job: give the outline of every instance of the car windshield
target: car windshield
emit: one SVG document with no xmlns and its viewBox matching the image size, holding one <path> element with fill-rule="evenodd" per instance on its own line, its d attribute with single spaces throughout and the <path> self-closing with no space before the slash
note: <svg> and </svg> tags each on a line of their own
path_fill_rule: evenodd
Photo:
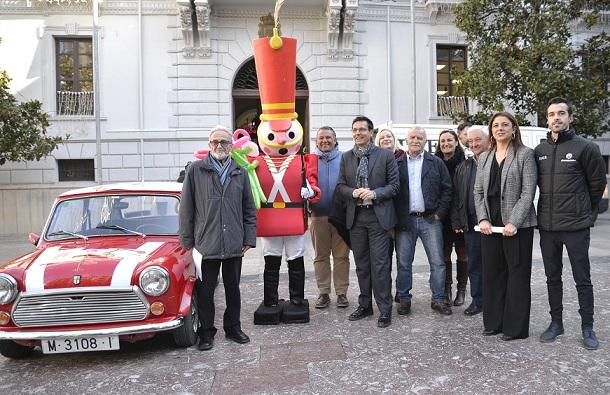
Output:
<svg viewBox="0 0 610 395">
<path fill-rule="evenodd" d="M 77 198 L 61 201 L 55 208 L 45 236 L 47 240 L 56 240 L 70 238 L 88 238 L 94 236 L 116 235 L 120 234 L 144 237 L 150 235 L 176 235 L 178 231 L 178 215 L 179 201 L 176 196 L 158 195 L 109 195 Z"/>
</svg>

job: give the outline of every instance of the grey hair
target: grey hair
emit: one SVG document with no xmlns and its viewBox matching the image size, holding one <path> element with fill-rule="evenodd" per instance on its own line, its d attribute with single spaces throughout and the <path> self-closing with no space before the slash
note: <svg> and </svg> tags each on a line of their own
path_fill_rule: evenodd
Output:
<svg viewBox="0 0 610 395">
<path fill-rule="evenodd" d="M 414 126 L 414 127 L 408 130 L 407 133 L 407 138 L 411 132 L 414 131 L 419 131 L 423 133 L 425 139 L 427 140 L 427 135 L 426 131 L 423 127 L 419 126 Z"/>
<path fill-rule="evenodd" d="M 232 140 L 232 132 L 226 127 L 222 125 L 218 125 L 214 127 L 213 127 L 210 132 L 210 137 L 214 132 L 219 131 L 221 131 L 226 133 L 229 137 L 230 140 Z"/>
<path fill-rule="evenodd" d="M 467 134 L 469 137 L 472 131 L 478 131 L 485 137 L 489 137 L 489 135 L 487 131 L 487 128 L 483 126 L 472 126 L 468 129 Z"/>
</svg>

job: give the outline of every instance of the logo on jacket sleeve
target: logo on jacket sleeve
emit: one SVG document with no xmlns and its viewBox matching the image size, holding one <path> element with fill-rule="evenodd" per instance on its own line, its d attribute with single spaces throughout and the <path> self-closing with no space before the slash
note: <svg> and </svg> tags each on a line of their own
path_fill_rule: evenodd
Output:
<svg viewBox="0 0 610 395">
<path fill-rule="evenodd" d="M 571 153 L 567 153 L 565 157 L 565 159 L 561 159 L 561 162 L 574 162 L 577 160 L 573 158 L 573 154 Z"/>
</svg>

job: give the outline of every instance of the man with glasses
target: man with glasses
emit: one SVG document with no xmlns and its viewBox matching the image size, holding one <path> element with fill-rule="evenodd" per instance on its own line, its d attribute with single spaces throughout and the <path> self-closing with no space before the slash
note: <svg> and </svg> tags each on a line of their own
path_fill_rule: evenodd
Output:
<svg viewBox="0 0 610 395">
<path fill-rule="evenodd" d="M 395 159 L 391 151 L 379 148 L 373 144 L 373 123 L 368 117 L 358 116 L 352 121 L 352 134 L 355 145 L 351 150 L 342 154 L 336 190 L 346 202 L 346 226 L 349 230 L 360 291 L 357 308 L 349 317 L 350 321 L 359 320 L 373 314 L 372 299 L 373 293 L 380 313 L 377 326 L 381 328 L 388 327 L 391 323 L 392 298 L 391 293 L 391 267 L 388 259 L 389 233 L 396 223 L 396 216 L 392 200 L 399 190 L 398 172 Z"/>
<path fill-rule="evenodd" d="M 250 341 L 249 337 L 241 331 L 240 314 L 240 291 L 239 286 L 243 255 L 250 248 L 256 246 L 256 212 L 246 170 L 237 165 L 230 156 L 232 148 L 232 136 L 227 128 L 219 125 L 211 131 L 209 139 L 209 154 L 202 160 L 194 162 L 188 168 L 183 184 L 179 214 L 180 222 L 180 244 L 187 249 L 195 248 L 202 256 L 201 266 L 202 280 L 197 281 L 197 299 L 200 324 L 198 350 L 209 350 L 213 347 L 214 337 L 217 330 L 214 326 L 214 294 L 221 266 L 226 299 L 223 327 L 227 338 L 242 344 Z"/>
</svg>

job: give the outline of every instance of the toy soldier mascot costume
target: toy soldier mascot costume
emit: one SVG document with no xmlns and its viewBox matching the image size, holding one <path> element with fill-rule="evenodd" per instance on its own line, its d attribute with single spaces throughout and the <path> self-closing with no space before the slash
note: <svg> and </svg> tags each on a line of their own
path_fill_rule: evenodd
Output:
<svg viewBox="0 0 610 395">
<path fill-rule="evenodd" d="M 252 42 L 262 106 L 261 123 L 257 130 L 258 142 L 263 154 L 256 159 L 259 163 L 256 170 L 263 196 L 258 201 L 261 206 L 257 213 L 257 236 L 261 237 L 265 262 L 264 277 L 264 299 L 254 314 L 254 324 L 302 323 L 309 322 L 309 303 L 304 297 L 305 270 L 303 257 L 305 246 L 304 234 L 307 229 L 306 198 L 313 202 L 319 200 L 320 194 L 317 184 L 317 156 L 300 154 L 303 137 L 303 129 L 297 118 L 295 110 L 296 54 L 296 39 L 278 36 L 278 12 L 283 1 L 277 0 L 275 14 L 274 36 L 258 39 Z M 285 301 L 278 298 L 279 272 L 284 250 L 288 265 L 290 299 Z"/>
</svg>

